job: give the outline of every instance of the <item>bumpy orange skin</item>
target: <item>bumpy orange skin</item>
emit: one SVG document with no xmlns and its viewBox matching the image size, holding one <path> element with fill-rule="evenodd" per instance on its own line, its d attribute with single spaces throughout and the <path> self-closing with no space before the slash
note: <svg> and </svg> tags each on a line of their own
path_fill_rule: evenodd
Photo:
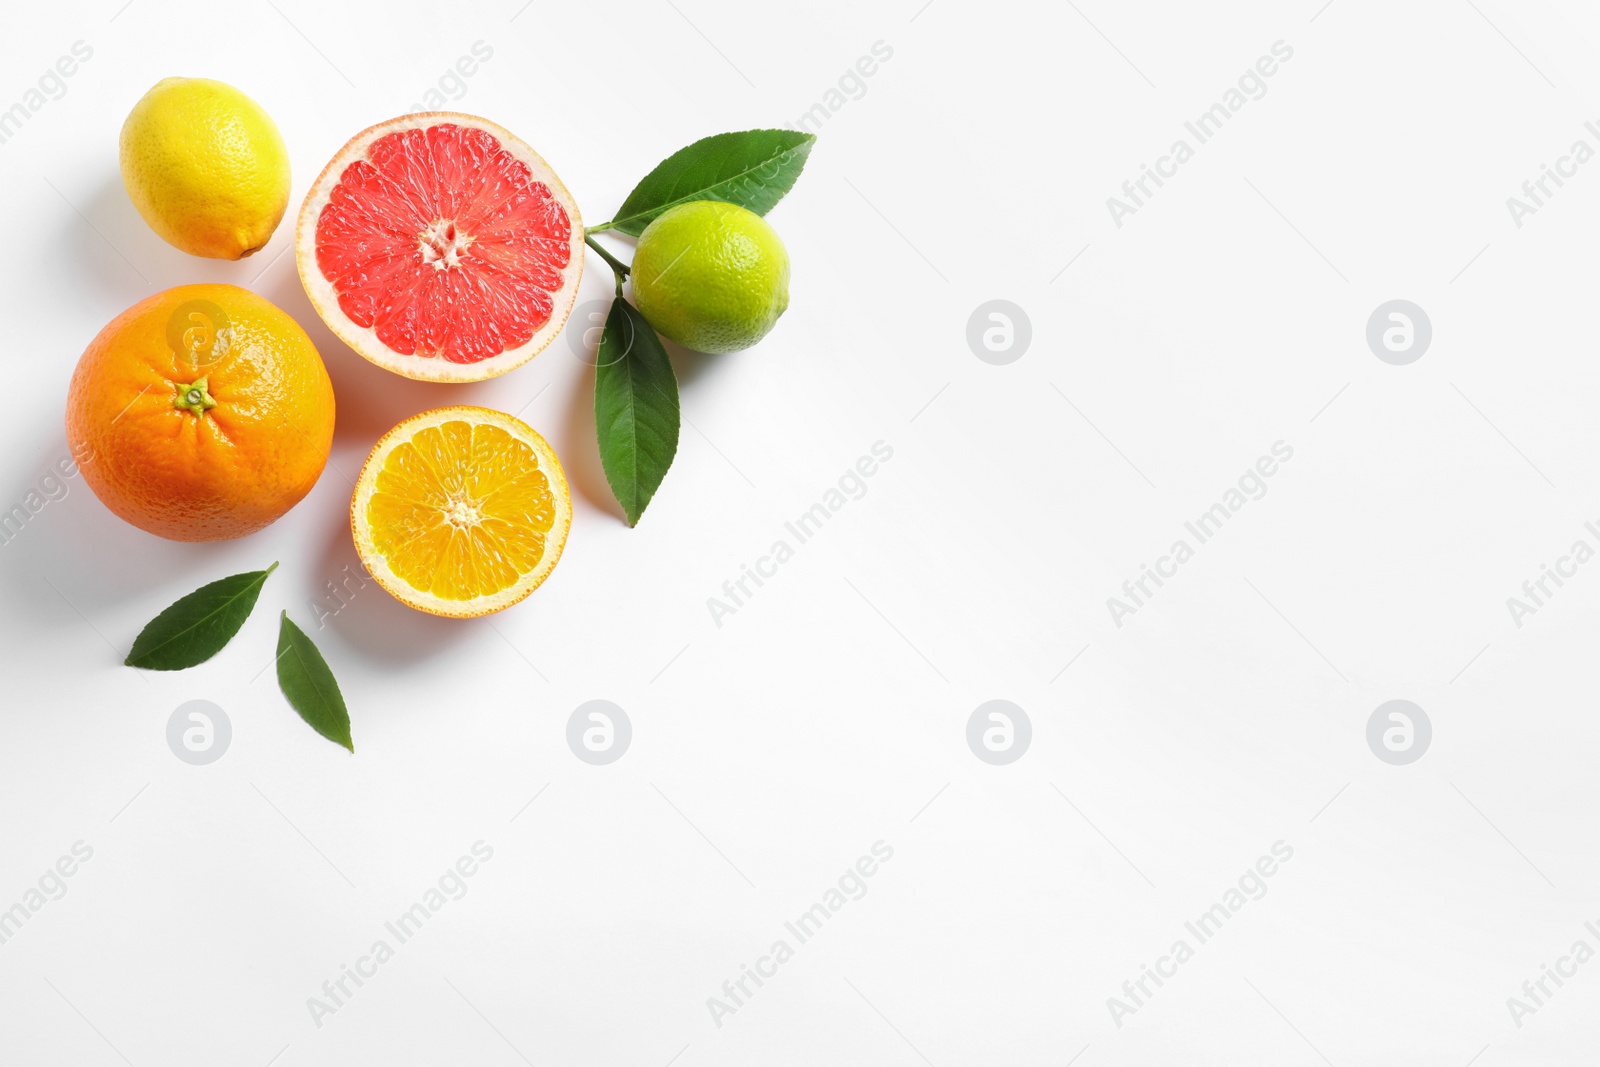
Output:
<svg viewBox="0 0 1600 1067">
<path fill-rule="evenodd" d="M 176 287 L 141 301 L 110 322 L 83 352 L 70 384 L 66 418 L 68 442 L 90 488 L 112 512 L 142 530 L 177 541 L 212 541 L 249 535 L 276 520 L 307 494 L 325 467 L 334 429 L 335 399 L 326 368 L 309 337 L 292 318 L 263 298 L 233 285 L 206 284 Z M 174 402 L 202 376 L 214 405 L 201 411 L 176 407 Z M 225 346 L 207 342 L 208 306 L 221 310 L 230 324 Z M 186 332 L 197 302 L 200 316 Z"/>
</svg>

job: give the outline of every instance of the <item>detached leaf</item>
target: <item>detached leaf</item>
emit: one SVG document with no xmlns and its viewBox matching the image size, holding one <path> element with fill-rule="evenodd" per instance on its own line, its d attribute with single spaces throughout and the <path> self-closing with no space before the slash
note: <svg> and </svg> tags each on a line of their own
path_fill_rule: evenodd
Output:
<svg viewBox="0 0 1600 1067">
<path fill-rule="evenodd" d="M 755 130 L 712 135 L 681 149 L 656 166 L 630 193 L 612 222 L 596 229 L 612 228 L 637 237 L 654 218 L 674 205 L 697 200 L 716 200 L 733 203 L 763 216 L 792 188 L 815 141 L 815 135 L 788 130 Z"/>
<path fill-rule="evenodd" d="M 125 665 L 155 670 L 182 670 L 206 661 L 223 648 L 239 630 L 253 609 L 265 580 L 279 564 L 275 562 L 266 570 L 237 574 L 208 584 L 176 601 L 147 624 L 137 637 L 125 661 Z"/>
<path fill-rule="evenodd" d="M 595 392 L 595 413 L 600 456 L 607 479 L 629 522 L 634 527 L 662 481 L 674 458 L 680 430 L 679 399 L 675 374 L 663 346 L 644 316 L 619 296 L 613 302 L 602 333 L 597 360 Z"/>
<path fill-rule="evenodd" d="M 277 674 L 280 687 L 290 704 L 307 723 L 321 735 L 353 752 L 349 716 L 339 688 L 323 656 L 307 635 L 282 612 L 277 650 Z"/>
</svg>

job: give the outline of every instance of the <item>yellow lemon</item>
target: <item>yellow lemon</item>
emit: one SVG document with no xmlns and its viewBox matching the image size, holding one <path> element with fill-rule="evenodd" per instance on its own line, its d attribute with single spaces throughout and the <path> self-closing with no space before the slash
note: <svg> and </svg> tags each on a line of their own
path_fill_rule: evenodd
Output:
<svg viewBox="0 0 1600 1067">
<path fill-rule="evenodd" d="M 200 257 L 237 260 L 265 246 L 286 210 L 291 182 L 288 152 L 276 125 L 263 109 L 240 90 L 219 81 L 199 78 L 166 78 L 151 88 L 129 113 L 120 134 L 120 165 L 125 188 L 140 214 L 157 234 L 179 249 Z"/>
</svg>

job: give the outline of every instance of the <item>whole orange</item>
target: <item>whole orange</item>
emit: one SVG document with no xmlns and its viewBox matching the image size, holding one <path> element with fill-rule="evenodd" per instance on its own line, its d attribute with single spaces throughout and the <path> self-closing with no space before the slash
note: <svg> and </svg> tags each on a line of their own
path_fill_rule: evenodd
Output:
<svg viewBox="0 0 1600 1067">
<path fill-rule="evenodd" d="M 336 411 L 332 386 L 316 347 L 295 320 L 268 301 L 235 285 L 201 284 L 176 287 L 141 301 L 110 321 L 83 352 L 71 381 L 66 414 L 67 439 L 90 488 L 111 511 L 142 530 L 178 541 L 211 541 L 247 535 L 272 523 L 307 494 L 323 471 L 331 444 Z"/>
</svg>

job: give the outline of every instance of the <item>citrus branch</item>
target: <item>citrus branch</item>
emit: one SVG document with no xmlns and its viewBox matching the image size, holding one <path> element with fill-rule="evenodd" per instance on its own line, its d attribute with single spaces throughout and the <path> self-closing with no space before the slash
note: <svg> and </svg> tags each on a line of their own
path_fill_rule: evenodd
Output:
<svg viewBox="0 0 1600 1067">
<path fill-rule="evenodd" d="M 621 295 L 622 282 L 630 273 L 629 267 L 610 254 L 593 238 L 586 232 L 584 240 L 586 244 L 597 252 L 601 257 L 612 269 L 615 277 L 617 294 Z"/>
</svg>

